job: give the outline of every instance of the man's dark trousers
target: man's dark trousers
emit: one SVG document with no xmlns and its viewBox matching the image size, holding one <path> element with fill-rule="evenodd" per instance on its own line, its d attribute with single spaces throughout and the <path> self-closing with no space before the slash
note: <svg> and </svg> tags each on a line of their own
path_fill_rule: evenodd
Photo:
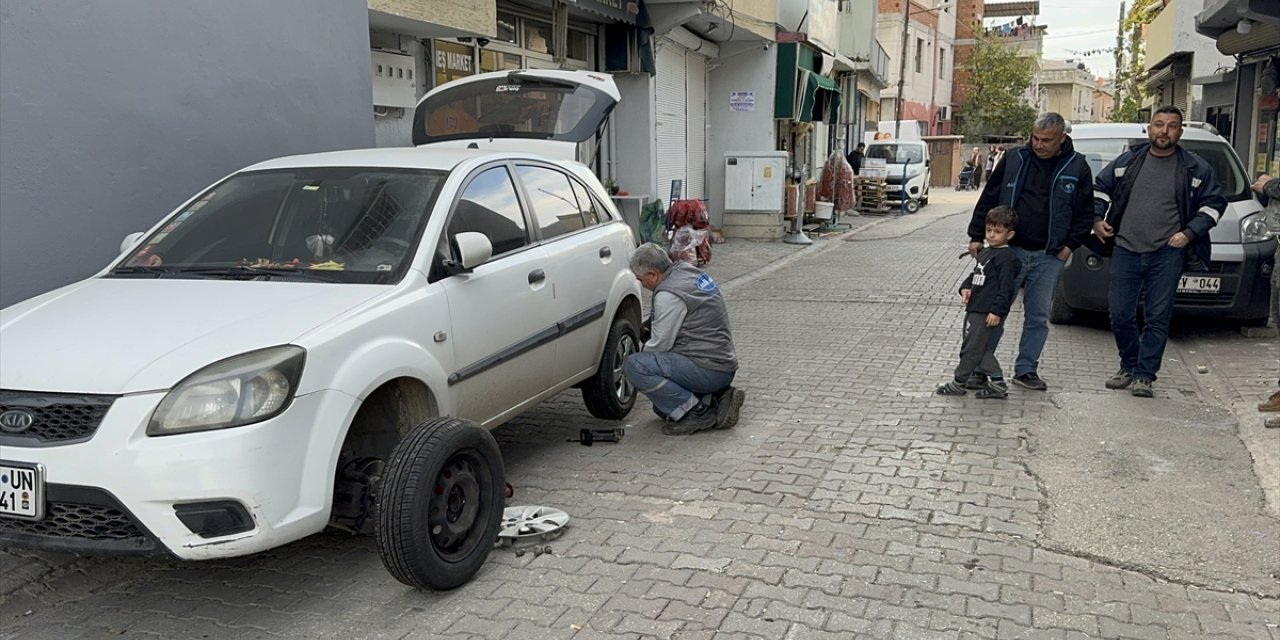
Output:
<svg viewBox="0 0 1280 640">
<path fill-rule="evenodd" d="M 1154 381 L 1160 368 L 1167 341 L 1177 287 L 1184 266 L 1184 249 L 1166 246 L 1151 252 L 1138 253 L 1116 246 L 1109 264 L 1110 277 L 1109 304 L 1111 325 L 1119 353 L 1122 369 L 1131 373 L 1134 378 Z M 1138 328 L 1137 313 L 1140 301 L 1143 309 L 1145 324 L 1140 333 Z"/>
<path fill-rule="evenodd" d="M 960 360 L 955 372 L 955 379 L 962 383 L 971 373 L 980 372 L 994 378 L 1002 378 L 1003 374 L 994 353 L 1003 333 L 1003 319 L 1000 325 L 993 327 L 986 326 L 987 312 L 967 312 L 965 315 Z"/>
</svg>

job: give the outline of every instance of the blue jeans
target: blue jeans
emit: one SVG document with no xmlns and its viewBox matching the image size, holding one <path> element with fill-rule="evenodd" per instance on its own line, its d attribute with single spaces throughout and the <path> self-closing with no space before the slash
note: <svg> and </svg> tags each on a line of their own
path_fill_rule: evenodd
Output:
<svg viewBox="0 0 1280 640">
<path fill-rule="evenodd" d="M 700 395 L 715 393 L 729 387 L 736 373 L 710 370 L 699 366 L 683 355 L 672 352 L 640 352 L 628 356 L 623 365 L 624 373 L 652 403 L 655 411 L 671 420 L 678 420 L 700 403 Z"/>
<path fill-rule="evenodd" d="M 1013 375 L 1019 376 L 1029 373 L 1037 372 L 1039 360 L 1048 336 L 1048 319 L 1054 293 L 1060 282 L 1065 263 L 1054 255 L 1039 251 L 1010 246 L 1022 264 L 1018 286 L 1023 289 L 1024 321 Z"/>
<path fill-rule="evenodd" d="M 1131 373 L 1134 378 L 1154 381 L 1160 368 L 1167 341 L 1177 287 L 1184 266 L 1184 250 L 1166 246 L 1149 253 L 1136 253 L 1120 247 L 1115 248 L 1109 264 L 1110 279 L 1109 298 L 1110 322 L 1117 346 L 1123 370 Z M 1145 325 L 1140 333 L 1138 326 L 1137 315 L 1139 304 L 1143 306 Z"/>
</svg>

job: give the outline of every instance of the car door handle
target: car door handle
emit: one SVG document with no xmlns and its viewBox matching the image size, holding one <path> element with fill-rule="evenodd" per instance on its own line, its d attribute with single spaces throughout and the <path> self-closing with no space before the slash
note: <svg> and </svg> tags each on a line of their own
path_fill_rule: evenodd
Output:
<svg viewBox="0 0 1280 640">
<path fill-rule="evenodd" d="M 612 252 L 610 247 L 606 246 L 599 249 L 599 254 L 601 258 L 607 258 L 611 256 Z"/>
<path fill-rule="evenodd" d="M 529 284 L 534 284 L 545 280 L 546 276 L 544 270 L 538 269 L 529 273 L 528 278 Z"/>
</svg>

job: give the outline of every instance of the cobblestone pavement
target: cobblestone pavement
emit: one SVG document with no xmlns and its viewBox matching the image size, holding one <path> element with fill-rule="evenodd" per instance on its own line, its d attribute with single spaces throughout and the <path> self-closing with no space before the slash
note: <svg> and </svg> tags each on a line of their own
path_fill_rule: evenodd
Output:
<svg viewBox="0 0 1280 640">
<path fill-rule="evenodd" d="M 680 438 L 662 436 L 646 402 L 638 403 L 621 444 L 587 447 L 564 442 L 581 427 L 605 425 L 588 417 L 576 392 L 566 393 L 497 431 L 518 503 L 562 507 L 574 517 L 569 529 L 541 556 L 498 548 L 473 582 L 445 594 L 407 590 L 383 571 L 372 540 L 329 532 L 252 557 L 200 563 L 148 559 L 84 558 L 20 551 L 0 554 L 0 638 L 653 638 L 1250 638 L 1280 640 L 1280 542 L 1254 475 L 1233 475 L 1230 520 L 1239 520 L 1238 553 L 1204 528 L 1205 554 L 1184 567 L 1167 558 L 1128 557 L 1126 547 L 1090 546 L 1056 531 L 1075 495 L 1056 484 L 1055 468 L 1042 451 L 1072 407 L 1107 406 L 1131 400 L 1100 388 L 1115 363 L 1109 333 L 1094 327 L 1054 327 L 1042 368 L 1050 393 L 1013 391 L 1007 401 L 941 398 L 930 393 L 954 365 L 961 312 L 953 291 L 967 264 L 957 258 L 965 219 L 957 214 L 970 194 L 941 194 L 917 217 L 850 221 L 864 232 L 822 237 L 811 247 L 733 241 L 716 247 L 710 270 L 724 285 L 743 368 L 736 382 L 749 392 L 738 428 Z M 1151 407 L 1209 406 L 1223 412 L 1257 396 L 1278 365 L 1275 341 L 1248 341 L 1226 331 L 1192 330 L 1178 333 Z M 1233 428 L 1195 430 L 1198 439 L 1223 449 L 1214 464 L 1225 470 L 1251 469 L 1248 452 Z M 1107 493 L 1137 492 L 1162 480 L 1127 476 Z M 1020 318 L 1014 313 L 1000 356 L 1011 362 Z M 1183 513 L 1186 497 L 1162 494 L 1169 513 Z M 1196 376 L 1201 359 L 1212 367 L 1213 386 Z M 1081 470 L 1110 479 L 1129 467 Z M 1178 447 L 1178 434 L 1150 435 Z"/>
</svg>

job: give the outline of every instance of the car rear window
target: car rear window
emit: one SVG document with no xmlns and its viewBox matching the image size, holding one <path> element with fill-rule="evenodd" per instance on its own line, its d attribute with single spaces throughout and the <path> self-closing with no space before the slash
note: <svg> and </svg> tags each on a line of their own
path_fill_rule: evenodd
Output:
<svg viewBox="0 0 1280 640">
<path fill-rule="evenodd" d="M 1210 140 L 1183 140 L 1178 144 L 1204 159 L 1214 170 L 1223 190 L 1224 195 L 1229 202 L 1247 200 L 1252 197 L 1243 169 L 1232 147 L 1222 141 Z M 1095 138 L 1093 139 L 1073 139 L 1075 150 L 1085 155 L 1092 172 L 1096 175 L 1109 163 L 1130 146 L 1147 141 L 1144 139 L 1110 138 Z"/>
</svg>

